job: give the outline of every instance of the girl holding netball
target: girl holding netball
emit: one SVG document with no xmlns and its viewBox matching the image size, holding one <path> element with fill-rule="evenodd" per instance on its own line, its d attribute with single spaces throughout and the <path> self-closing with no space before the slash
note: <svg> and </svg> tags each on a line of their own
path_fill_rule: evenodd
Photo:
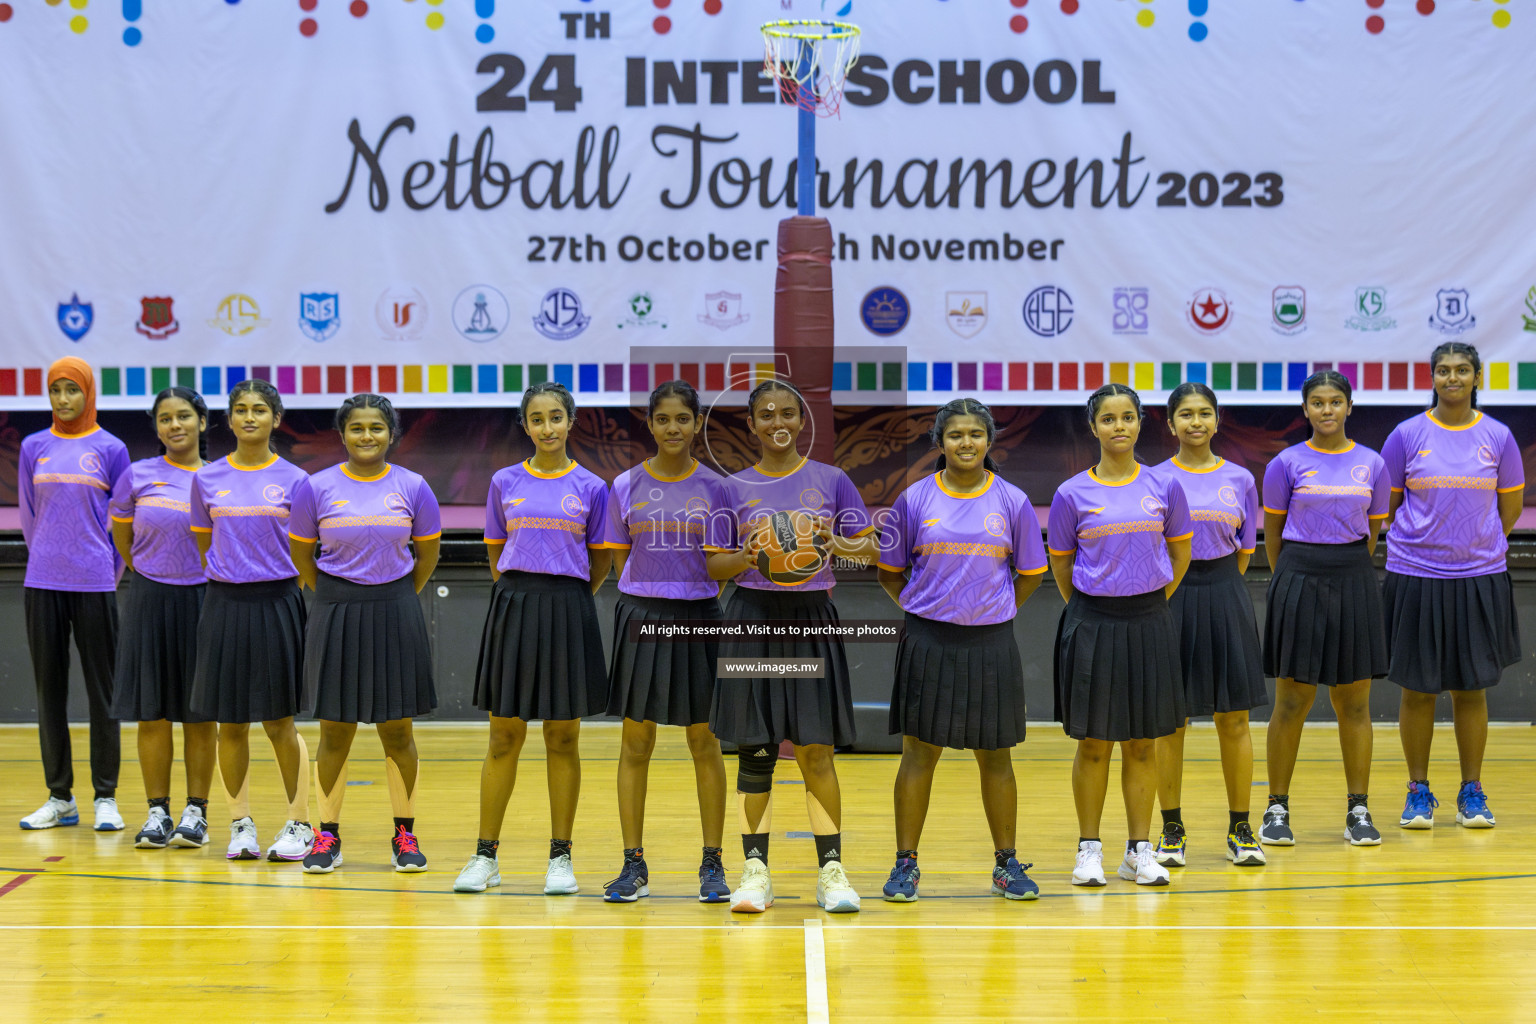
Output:
<svg viewBox="0 0 1536 1024">
<path fill-rule="evenodd" d="M 822 659 L 823 676 L 814 678 L 719 675 L 709 718 L 714 734 L 738 746 L 737 807 L 745 860 L 740 882 L 731 896 L 732 911 L 761 913 L 775 902 L 768 861 L 773 777 L 780 741 L 790 740 L 804 778 L 809 815 L 819 862 L 817 901 L 828 912 L 856 912 L 860 904 L 841 864 L 841 796 L 833 762 L 834 746 L 851 744 L 855 737 L 851 687 L 842 641 L 816 631 L 839 624 L 830 595 L 834 582 L 830 557 L 870 560 L 876 552 L 874 527 L 853 483 L 841 469 L 800 456 L 795 446 L 805 425 L 805 405 L 798 391 L 788 381 L 769 379 L 757 385 L 748 397 L 749 426 L 762 448 L 758 462 L 730 479 L 731 500 L 740 544 L 738 550 L 709 555 L 709 575 L 716 580 L 735 579 L 738 584 L 725 611 L 726 622 L 763 622 L 796 627 L 799 636 L 751 636 L 722 643 L 721 659 Z"/>
<path fill-rule="evenodd" d="M 1227 856 L 1236 865 L 1263 865 L 1266 859 L 1248 821 L 1253 763 L 1248 711 L 1268 704 L 1256 619 L 1242 579 L 1253 551 L 1260 512 L 1255 480 L 1249 471 L 1212 453 L 1211 442 L 1220 427 L 1216 395 L 1203 383 L 1183 383 L 1173 391 L 1168 400 L 1168 425 L 1179 444 L 1179 453 L 1158 468 L 1183 489 L 1189 507 L 1193 533 L 1190 565 L 1169 605 L 1177 629 L 1187 715 L 1214 715 L 1229 809 Z M 1180 811 L 1185 721 L 1174 733 L 1156 740 L 1160 800 L 1164 822 L 1153 855 L 1163 866 L 1183 866 L 1186 861 L 1185 831 Z"/>
<path fill-rule="evenodd" d="M 724 902 L 728 897 L 721 852 L 725 807 L 725 772 L 719 742 L 709 730 L 709 706 L 713 691 L 719 643 L 642 638 L 642 630 L 667 623 L 720 623 L 719 584 L 708 576 L 707 555 L 731 551 L 734 544 L 724 479 L 691 456 L 692 443 L 703 422 L 697 392 L 685 381 L 669 381 L 650 394 L 646 424 L 656 443 L 656 454 L 616 478 L 608 496 L 605 546 L 612 551 L 619 577 L 608 712 L 623 719 L 618 775 L 619 812 L 625 850 L 622 871 L 605 889 L 605 901 L 627 903 L 648 895 L 648 873 L 642 844 L 648 769 L 658 724 L 683 726 L 693 760 L 703 833 L 699 901 Z"/>
<path fill-rule="evenodd" d="M 1168 604 L 1189 565 L 1192 531 L 1186 498 L 1178 482 L 1143 467 L 1134 456 L 1143 416 L 1138 394 L 1124 384 L 1107 384 L 1088 399 L 1089 427 L 1101 446 L 1098 464 L 1063 483 L 1053 498 L 1048 527 L 1048 551 L 1054 579 L 1067 604 L 1058 628 L 1055 664 L 1057 715 L 1068 735 L 1079 741 L 1072 774 L 1080 833 L 1073 885 L 1104 886 L 1103 853 L 1099 832 L 1114 743 L 1121 745 L 1122 779 L 1129 837 L 1117 875 L 1140 885 L 1168 885 L 1169 877 L 1148 840 L 1153 801 L 1158 779 L 1154 742 L 1175 732 L 1186 719 L 1177 632 Z"/>
<path fill-rule="evenodd" d="M 1302 385 L 1303 411 L 1313 431 L 1310 440 L 1285 449 L 1268 464 L 1263 487 L 1266 551 L 1274 572 L 1269 586 L 1263 650 L 1265 674 L 1277 678 L 1275 707 L 1266 734 L 1270 797 L 1259 835 L 1262 843 L 1294 846 L 1288 806 L 1289 787 L 1305 719 L 1319 686 L 1328 686 L 1337 718 L 1348 792 L 1344 836 L 1353 845 L 1379 845 L 1381 838 L 1371 819 L 1367 801 L 1372 745 L 1369 695 L 1371 679 L 1386 675 L 1388 662 L 1380 593 L 1371 559 L 1381 525 L 1388 514 L 1389 482 L 1381 455 L 1347 438 L 1345 424 L 1351 408 L 1351 384 L 1339 371 L 1327 370 L 1312 374 Z"/>
<path fill-rule="evenodd" d="M 1001 479 L 989 453 L 996 436 L 995 420 L 984 404 L 966 397 L 939 408 L 929 438 L 941 452 L 936 473 L 910 486 L 898 497 L 881 531 L 880 582 L 905 613 L 905 625 L 896 656 L 895 683 L 890 705 L 890 730 L 903 736 L 903 753 L 895 785 L 896 863 L 883 890 L 886 901 L 909 902 L 918 898 L 917 848 L 928 809 L 934 773 L 944 747 L 973 751 L 981 776 L 982 801 L 995 847 L 991 893 L 1013 900 L 1034 900 L 1040 892 L 1016 857 L 1017 792 L 1010 749 L 1025 738 L 1025 702 L 1022 661 L 1013 633 L 1014 614 L 1039 585 L 1048 564 L 1035 511 L 1023 491 Z"/>
<path fill-rule="evenodd" d="M 79 652 L 90 709 L 91 762 L 96 831 L 118 831 L 124 827 L 115 799 L 120 759 L 120 728 L 111 714 L 115 652 L 118 624 L 115 593 L 121 564 L 114 549 L 108 517 L 109 496 L 130 465 L 126 445 L 97 425 L 93 371 L 85 361 L 66 356 L 48 367 L 47 385 L 53 420 L 51 427 L 23 438 L 19 453 L 18 484 L 21 526 L 28 553 L 24 585 L 24 616 L 36 687 L 41 755 L 50 798 L 36 811 L 20 820 L 21 829 L 44 829 L 78 824 L 67 710 L 70 632 Z"/>
<path fill-rule="evenodd" d="M 1386 580 L 1383 590 L 1390 679 L 1402 688 L 1399 727 L 1409 775 L 1408 794 L 1400 822 L 1404 828 L 1431 828 L 1437 803 L 1429 787 L 1428 768 L 1437 696 L 1444 691 L 1451 695 L 1461 773 L 1456 820 L 1465 827 L 1486 828 L 1496 823 L 1479 781 L 1488 723 L 1487 690 L 1498 683 L 1503 669 L 1520 661 L 1519 634 L 1506 558 L 1508 534 L 1520 514 L 1525 489 L 1521 452 L 1508 427 L 1476 409 L 1476 390 L 1481 384 L 1481 361 L 1475 348 L 1463 342 L 1445 342 L 1431 353 L 1434 393 L 1431 409 L 1398 425 L 1381 450 L 1391 488 Z"/>
<path fill-rule="evenodd" d="M 207 843 L 207 803 L 216 758 L 217 722 L 190 709 L 190 698 L 196 661 L 197 626 L 207 581 L 190 527 L 190 495 L 194 475 L 206 462 L 207 409 L 202 396 L 187 388 L 171 387 L 158 394 L 149 412 L 160 442 L 160 455 L 135 462 L 114 487 L 110 508 L 115 546 L 135 576 L 128 589 L 115 671 L 113 715 L 120 720 L 138 721 L 138 752 L 150 813 L 134 844 L 139 848 L 202 847 Z M 188 800 L 178 822 L 170 818 L 170 784 L 174 748 L 172 723 L 181 722 Z"/>
<path fill-rule="evenodd" d="M 260 848 L 247 797 L 249 766 L 249 722 L 261 722 L 274 750 L 289 802 L 288 820 L 266 854 L 272 861 L 301 861 L 310 850 L 314 834 L 308 820 L 308 751 L 292 719 L 305 708 L 302 677 L 305 610 L 286 534 L 293 495 L 307 475 L 275 453 L 271 438 L 284 413 L 278 390 L 262 379 L 237 383 L 229 395 L 228 422 L 238 445 L 233 453 L 196 471 L 189 495 L 191 526 L 209 581 L 198 626 L 192 702 L 193 713 L 219 722 L 218 758 L 232 818 L 228 860 L 259 859 Z"/>
<path fill-rule="evenodd" d="M 456 878 L 455 891 L 481 892 L 500 883 L 497 852 L 504 813 L 515 784 L 518 760 L 530 719 L 542 719 L 547 758 L 552 834 L 544 891 L 548 896 L 579 891 L 571 861 L 571 836 L 580 787 L 579 729 L 581 717 L 602 713 L 608 706 L 609 687 L 593 596 L 607 574 L 612 555 L 602 547 L 607 495 L 603 480 L 571 459 L 566 449 L 575 414 L 575 401 L 563 385 L 549 381 L 529 388 L 522 397 L 521 423 L 536 447 L 534 456 L 494 474 L 487 502 L 485 540 L 491 551 L 494 588 L 481 640 L 474 698 L 476 706 L 490 714 L 490 738 L 481 778 L 479 833 L 476 852 Z"/>
<path fill-rule="evenodd" d="M 291 553 L 301 581 L 317 594 L 306 634 L 304 668 L 305 688 L 316 695 L 315 714 L 322 730 L 315 764 L 321 828 L 303 865 L 306 872 L 326 874 L 342 864 L 339 820 L 346 785 L 347 759 L 359 723 L 373 723 L 384 750 L 386 776 L 394 818 L 390 861 L 397 872 L 425 871 L 427 863 L 414 834 L 414 797 L 420 773 L 411 720 L 436 707 L 429 638 L 418 595 L 437 565 L 441 536 L 440 508 L 431 489 L 420 475 L 387 461 L 389 449 L 400 437 L 399 419 L 388 398 L 362 393 L 343 402 L 333 420 L 347 453 L 347 461 L 301 481 L 295 490 L 288 532 Z"/>
</svg>

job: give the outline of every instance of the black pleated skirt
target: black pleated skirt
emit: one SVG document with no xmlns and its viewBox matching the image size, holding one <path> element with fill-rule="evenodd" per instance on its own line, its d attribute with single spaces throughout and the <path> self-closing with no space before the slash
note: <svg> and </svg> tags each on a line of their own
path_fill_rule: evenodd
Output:
<svg viewBox="0 0 1536 1024">
<path fill-rule="evenodd" d="M 1253 605 L 1237 567 L 1236 554 L 1224 558 L 1192 561 L 1169 605 L 1178 635 L 1187 714 L 1194 716 L 1249 710 L 1269 704 L 1262 662 L 1262 653 Z"/>
<path fill-rule="evenodd" d="M 1184 703 L 1178 636 L 1162 589 L 1139 595 L 1102 598 L 1074 591 L 1058 625 L 1055 659 L 1056 714 L 1068 736 L 1109 741 L 1152 739 L 1174 733 L 1187 717 Z"/>
<path fill-rule="evenodd" d="M 198 624 L 206 586 L 166 584 L 135 573 L 128 584 L 123 607 L 115 665 L 112 716 L 121 721 L 159 721 L 198 723 L 212 720 L 191 710 L 191 696 L 196 665 Z"/>
<path fill-rule="evenodd" d="M 1316 544 L 1288 541 L 1283 544 L 1269 587 L 1262 663 L 1266 675 L 1314 685 L 1345 685 L 1360 680 L 1385 677 L 1389 666 L 1380 588 L 1364 539 L 1348 544 Z"/>
<path fill-rule="evenodd" d="M 323 573 L 318 574 L 315 600 L 310 611 L 305 646 L 304 674 L 306 690 L 315 694 L 315 718 L 325 721 L 348 723 L 380 723 L 430 714 L 437 706 L 428 629 L 410 574 L 381 585 L 363 585 Z"/>
<path fill-rule="evenodd" d="M 1022 661 L 1014 635 L 1012 620 L 990 625 L 964 625 L 932 620 L 908 613 L 896 654 L 895 680 L 890 704 L 889 727 L 891 734 L 902 734 L 933 745 L 968 750 L 1007 749 L 1025 740 L 1026 710 Z"/>
<path fill-rule="evenodd" d="M 856 738 L 850 677 L 842 641 L 835 639 L 789 639 L 750 637 L 723 641 L 718 655 L 723 658 L 822 658 L 825 670 L 821 679 L 788 679 L 768 677 L 717 676 L 709 718 L 711 729 L 720 739 L 742 746 L 776 745 L 786 739 L 797 745 L 826 744 L 848 747 Z M 839 623 L 838 615 L 828 590 L 798 591 L 768 591 L 736 586 L 725 611 L 725 621 L 767 620 L 813 626 Z"/>
<path fill-rule="evenodd" d="M 303 650 L 307 613 L 296 578 L 240 584 L 209 581 L 197 630 L 197 655 L 191 704 L 194 712 L 216 721 L 232 723 L 266 722 L 302 714 L 311 701 L 303 686 Z"/>
<path fill-rule="evenodd" d="M 1520 637 L 1510 575 L 1506 572 L 1447 580 L 1387 572 L 1383 588 L 1387 642 L 1390 655 L 1389 678 L 1404 688 L 1425 693 L 1485 689 L 1499 683 L 1503 669 L 1521 661 Z"/>
<path fill-rule="evenodd" d="M 567 575 L 513 571 L 503 573 L 495 584 L 482 634 L 474 693 L 474 706 L 495 716 L 534 720 L 567 721 L 604 713 L 608 705 L 609 685 L 595 603 L 588 581 Z"/>
<path fill-rule="evenodd" d="M 722 612 L 717 598 L 686 600 L 620 594 L 615 611 L 614 642 L 609 676 L 610 694 L 607 713 L 633 720 L 685 727 L 709 721 L 719 646 L 718 641 L 630 640 L 632 626 L 685 622 L 721 622 Z"/>
</svg>

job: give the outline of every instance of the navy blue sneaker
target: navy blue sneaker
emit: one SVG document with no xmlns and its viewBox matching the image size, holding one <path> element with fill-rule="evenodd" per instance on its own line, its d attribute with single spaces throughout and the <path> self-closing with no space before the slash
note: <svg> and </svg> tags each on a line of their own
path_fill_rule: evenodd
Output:
<svg viewBox="0 0 1536 1024">
<path fill-rule="evenodd" d="M 1010 857 L 1006 866 L 993 868 L 991 894 L 1013 900 L 1033 901 L 1039 897 L 1039 887 L 1027 876 L 1026 871 L 1032 864 L 1021 865 L 1016 858 Z"/>
<path fill-rule="evenodd" d="M 1400 820 L 1400 826 L 1407 829 L 1429 829 L 1433 827 L 1433 816 L 1434 808 L 1438 807 L 1438 802 L 1426 784 L 1410 781 L 1404 808 Z"/>
<path fill-rule="evenodd" d="M 722 860 L 718 857 L 711 856 L 704 859 L 699 869 L 699 903 L 723 903 L 729 901 L 730 887 L 726 880 Z"/>
<path fill-rule="evenodd" d="M 643 858 L 626 859 L 620 876 L 606 884 L 603 899 L 608 902 L 621 903 L 631 903 L 649 895 L 648 884 L 648 868 Z"/>
<path fill-rule="evenodd" d="M 884 900 L 891 902 L 912 902 L 918 900 L 918 882 L 921 875 L 915 858 L 902 858 L 897 860 L 883 889 Z"/>
<path fill-rule="evenodd" d="M 1472 828 L 1492 828 L 1495 824 L 1495 818 L 1488 806 L 1486 798 L 1479 781 L 1474 780 L 1463 783 L 1459 791 L 1457 801 L 1457 822 L 1465 827 Z"/>
</svg>

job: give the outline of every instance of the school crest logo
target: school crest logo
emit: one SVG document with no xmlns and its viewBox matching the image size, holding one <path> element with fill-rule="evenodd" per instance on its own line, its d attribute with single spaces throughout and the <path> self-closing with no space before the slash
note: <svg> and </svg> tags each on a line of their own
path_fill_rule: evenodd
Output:
<svg viewBox="0 0 1536 1024">
<path fill-rule="evenodd" d="M 541 301 L 537 315 L 532 318 L 534 328 L 544 337 L 558 341 L 570 340 L 584 331 L 592 318 L 583 314 L 581 302 L 578 295 L 570 289 L 559 287 L 547 292 Z"/>
<path fill-rule="evenodd" d="M 216 308 L 216 316 L 207 321 L 208 325 L 221 330 L 231 336 L 242 336 L 269 324 L 269 320 L 262 318 L 259 304 L 250 296 L 240 293 L 234 293 L 225 297 Z"/>
<path fill-rule="evenodd" d="M 1536 332 L 1536 284 L 1526 293 L 1525 304 L 1528 313 L 1522 316 L 1524 322 L 1523 329 L 1530 332 Z"/>
<path fill-rule="evenodd" d="M 510 322 L 510 306 L 504 295 L 498 290 L 488 285 L 478 284 L 466 288 L 460 292 L 453 304 L 450 315 L 455 328 L 465 339 L 479 343 L 490 342 L 502 334 Z"/>
<path fill-rule="evenodd" d="M 899 333 L 906 326 L 910 316 L 910 306 L 904 293 L 893 287 L 886 286 L 874 289 L 866 294 L 860 305 L 860 317 L 867 329 L 878 336 L 889 337 Z"/>
<path fill-rule="evenodd" d="M 1236 508 L 1239 504 L 1238 494 L 1235 488 L 1229 485 L 1224 485 L 1218 489 L 1218 499 L 1227 506 Z"/>
<path fill-rule="evenodd" d="M 1498 459 L 1492 450 L 1488 445 L 1480 445 L 1478 449 L 1477 455 L 1479 463 L 1485 467 L 1494 468 L 1498 467 Z"/>
<path fill-rule="evenodd" d="M 629 314 L 617 326 L 620 330 L 627 326 L 638 327 L 659 327 L 664 329 L 668 326 L 666 320 L 656 314 L 652 297 L 649 292 L 638 292 L 628 299 Z"/>
<path fill-rule="evenodd" d="M 826 503 L 826 498 L 818 488 L 805 488 L 799 493 L 799 498 L 802 509 L 812 511 L 822 509 Z"/>
<path fill-rule="evenodd" d="M 1149 289 L 1145 287 L 1116 287 L 1113 291 L 1112 333 L 1142 335 L 1149 332 Z"/>
<path fill-rule="evenodd" d="M 395 286 L 386 289 L 380 296 L 375 305 L 376 320 L 384 338 L 399 341 L 413 341 L 421 338 L 427 326 L 428 308 L 425 298 L 416 288 L 409 286 Z"/>
<path fill-rule="evenodd" d="M 1387 315 L 1386 289 L 1381 286 L 1360 286 L 1355 289 L 1353 312 L 1344 322 L 1345 328 L 1362 331 L 1375 331 L 1395 329 L 1397 325 L 1395 319 Z"/>
<path fill-rule="evenodd" d="M 1232 315 L 1231 306 L 1223 291 L 1212 287 L 1206 287 L 1196 291 L 1186 306 L 1186 314 L 1189 322 L 1200 334 L 1213 335 L 1225 330 L 1230 324 Z"/>
<path fill-rule="evenodd" d="M 1155 497 L 1151 495 L 1145 495 L 1140 502 L 1140 506 L 1145 513 L 1150 516 L 1159 516 L 1163 514 L 1164 510 L 1164 505 Z"/>
<path fill-rule="evenodd" d="M 1298 285 L 1282 285 L 1272 290 L 1272 329 L 1282 335 L 1293 336 L 1301 333 L 1307 329 L 1306 316 L 1306 296 L 1305 289 Z"/>
<path fill-rule="evenodd" d="M 179 331 L 179 324 L 173 315 L 173 299 L 169 297 L 142 297 L 141 302 L 141 315 L 135 325 L 135 330 L 146 337 L 155 340 L 161 340 Z"/>
<path fill-rule="evenodd" d="M 397 492 L 392 492 L 385 497 L 384 502 L 386 508 L 390 511 L 399 515 L 410 515 L 409 505 L 402 495 Z"/>
<path fill-rule="evenodd" d="M 1362 464 L 1354 466 L 1351 471 L 1351 477 L 1359 484 L 1370 484 L 1370 470 L 1368 466 Z"/>
<path fill-rule="evenodd" d="M 991 512 L 984 518 L 983 527 L 988 534 L 998 537 L 1005 537 L 1007 533 L 1007 523 L 1005 518 L 1001 513 Z"/>
<path fill-rule="evenodd" d="M 301 293 L 300 298 L 301 309 L 298 324 L 302 333 L 316 342 L 323 342 L 339 331 L 339 293 Z"/>
<path fill-rule="evenodd" d="M 701 496 L 693 496 L 686 500 L 684 507 L 684 514 L 691 516 L 701 515 L 709 512 L 709 503 L 707 499 Z"/>
<path fill-rule="evenodd" d="M 697 316 L 698 321 L 723 331 L 749 321 L 751 316 L 742 312 L 742 294 L 723 291 L 705 294 L 705 313 Z"/>
<path fill-rule="evenodd" d="M 264 500 L 272 504 L 278 504 L 285 500 L 286 496 L 285 490 L 281 485 L 273 484 L 269 484 L 263 490 L 262 495 Z"/>
<path fill-rule="evenodd" d="M 57 322 L 62 332 L 72 341 L 79 342 L 91 328 L 93 321 L 93 307 L 91 303 L 81 303 L 76 292 L 68 303 L 59 303 L 57 309 Z"/>
<path fill-rule="evenodd" d="M 1064 289 L 1053 285 L 1039 287 L 1030 292 L 1023 304 L 1022 313 L 1025 326 L 1034 334 L 1043 338 L 1054 338 L 1064 333 L 1073 323 L 1074 309 L 1071 297 Z"/>
<path fill-rule="evenodd" d="M 973 338 L 985 327 L 988 319 L 987 310 L 988 301 L 986 292 L 946 292 L 946 322 L 952 332 L 965 339 Z"/>
<path fill-rule="evenodd" d="M 573 494 L 568 494 L 561 499 L 561 508 L 568 515 L 574 518 L 580 518 L 585 511 L 585 507 L 579 497 Z"/>
<path fill-rule="evenodd" d="M 1443 334 L 1450 335 L 1459 335 L 1475 327 L 1477 318 L 1471 313 L 1469 302 L 1469 294 L 1467 289 L 1439 289 L 1437 293 L 1437 306 L 1435 312 L 1430 315 L 1428 321 L 1431 327 Z"/>
<path fill-rule="evenodd" d="M 94 452 L 86 452 L 81 455 L 78 460 L 79 468 L 85 473 L 94 475 L 102 471 L 102 463 L 98 454 Z"/>
</svg>

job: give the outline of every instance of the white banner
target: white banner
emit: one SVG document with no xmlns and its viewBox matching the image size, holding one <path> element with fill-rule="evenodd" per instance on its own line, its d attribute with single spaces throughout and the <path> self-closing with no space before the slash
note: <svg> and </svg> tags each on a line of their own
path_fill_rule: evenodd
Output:
<svg viewBox="0 0 1536 1024">
<path fill-rule="evenodd" d="M 1430 349 L 1448 338 L 1476 343 L 1486 364 L 1485 401 L 1520 401 L 1536 393 L 1536 217 L 1528 193 L 1536 131 L 1536 13 L 1489 0 L 1379 4 L 1314 0 L 833 0 L 415 0 L 78 4 L 13 0 L 0 8 L 0 407 L 38 407 L 47 362 L 75 353 L 99 368 L 103 407 L 140 407 L 157 388 L 181 381 L 216 395 L 245 374 L 268 375 L 297 405 L 326 406 L 354 390 L 382 390 L 412 405 L 501 405 L 535 379 L 566 379 L 584 403 L 619 405 L 684 367 L 709 391 L 771 358 L 776 224 L 792 210 L 796 116 L 761 75 L 760 23 L 774 17 L 836 17 L 862 26 L 862 54 L 838 117 L 818 122 L 819 210 L 833 225 L 839 401 L 933 403 L 963 392 L 1001 403 L 1076 402 L 1103 380 L 1123 379 L 1156 395 L 1184 379 L 1208 380 L 1227 400 L 1286 404 L 1317 363 L 1342 367 L 1367 401 L 1404 402 L 1422 398 Z M 692 354 L 630 361 L 630 348 L 672 345 Z"/>
</svg>

